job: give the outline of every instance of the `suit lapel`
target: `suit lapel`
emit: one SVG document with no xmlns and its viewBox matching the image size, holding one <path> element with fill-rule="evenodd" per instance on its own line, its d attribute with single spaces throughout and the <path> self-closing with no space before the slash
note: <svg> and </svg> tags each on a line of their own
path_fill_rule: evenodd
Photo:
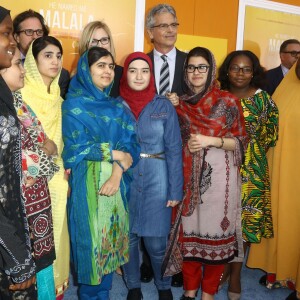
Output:
<svg viewBox="0 0 300 300">
<path fill-rule="evenodd" d="M 154 60 L 154 55 L 153 50 L 147 54 L 150 58 L 152 62 L 153 66 L 153 71 L 154 79 L 155 81 L 155 73 L 154 69 L 155 71 Z M 158 94 L 156 86 L 156 85 L 155 83 L 156 94 Z"/>
</svg>

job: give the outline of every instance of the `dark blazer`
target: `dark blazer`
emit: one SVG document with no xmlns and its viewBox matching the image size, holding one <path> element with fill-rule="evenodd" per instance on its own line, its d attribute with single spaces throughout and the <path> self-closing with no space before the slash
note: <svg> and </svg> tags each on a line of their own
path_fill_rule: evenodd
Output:
<svg viewBox="0 0 300 300">
<path fill-rule="evenodd" d="M 184 75 L 183 68 L 187 53 L 181 51 L 176 48 L 176 54 L 175 71 L 172 88 L 171 87 L 171 92 L 176 92 L 178 96 L 180 96 L 184 94 L 184 86 L 183 73 Z M 152 61 L 154 67 L 154 57 L 153 50 L 147 54 L 150 58 Z"/>
<path fill-rule="evenodd" d="M 116 65 L 115 68 L 115 74 L 114 81 L 110 94 L 111 97 L 117 98 L 119 95 L 119 89 L 120 81 L 123 71 L 123 67 L 118 65 Z"/>
<path fill-rule="evenodd" d="M 58 85 L 59 83 L 60 89 L 60 94 L 63 99 L 65 99 L 65 96 L 68 90 L 68 88 L 70 81 L 70 75 L 68 71 L 65 69 L 63 67 L 60 75 Z"/>
<path fill-rule="evenodd" d="M 264 89 L 264 90 L 268 92 L 269 95 L 272 95 L 284 77 L 283 75 L 281 66 L 279 66 L 266 72 L 266 85 Z"/>
</svg>

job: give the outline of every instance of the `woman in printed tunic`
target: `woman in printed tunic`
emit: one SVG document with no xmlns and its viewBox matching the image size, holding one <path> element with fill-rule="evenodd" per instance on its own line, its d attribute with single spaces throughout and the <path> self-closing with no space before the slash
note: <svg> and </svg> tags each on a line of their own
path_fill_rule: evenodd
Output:
<svg viewBox="0 0 300 300">
<path fill-rule="evenodd" d="M 178 207 L 176 218 L 171 233 L 169 247 L 165 260 L 166 274 L 178 273 L 182 268 L 184 283 L 184 293 L 181 299 L 195 299 L 196 293 L 201 284 L 202 294 L 202 299 L 214 299 L 214 295 L 217 291 L 225 263 L 231 261 L 237 256 L 243 257 L 241 223 L 240 198 L 240 177 L 239 168 L 242 163 L 244 151 L 247 145 L 247 139 L 242 111 L 238 98 L 227 92 L 220 90 L 216 80 L 216 66 L 213 54 L 206 48 L 196 47 L 189 52 L 184 68 L 187 93 L 181 97 L 176 109 L 179 117 L 183 142 L 184 197 L 182 206 Z"/>
<path fill-rule="evenodd" d="M 54 164 L 52 156 L 57 154 L 57 148 L 55 144 L 47 138 L 40 123 L 37 118 L 32 116 L 28 108 L 23 102 L 21 94 L 18 90 L 24 86 L 24 77 L 25 71 L 22 65 L 20 50 L 16 49 L 14 57 L 12 61 L 12 66 L 3 72 L 3 78 L 13 93 L 15 108 L 20 121 L 21 133 L 22 159 L 22 171 L 23 175 L 22 186 L 22 190 L 25 202 L 26 214 L 29 225 L 32 247 L 34 255 L 34 260 L 36 264 L 37 279 L 38 299 L 45 300 L 54 300 L 55 294 L 53 268 L 53 262 L 55 258 L 55 253 L 53 232 L 51 202 L 48 186 L 48 182 L 58 170 L 58 166 Z"/>
</svg>

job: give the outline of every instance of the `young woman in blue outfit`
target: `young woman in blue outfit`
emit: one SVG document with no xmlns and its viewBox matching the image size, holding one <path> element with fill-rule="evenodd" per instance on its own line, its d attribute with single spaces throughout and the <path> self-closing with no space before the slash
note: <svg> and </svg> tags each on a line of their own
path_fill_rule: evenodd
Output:
<svg viewBox="0 0 300 300">
<path fill-rule="evenodd" d="M 71 191 L 68 201 L 68 219 L 71 244 L 72 256 L 79 283 L 79 296 L 81 300 L 87 299 L 108 300 L 112 282 L 113 271 L 128 261 L 129 253 L 128 191 L 131 178 L 128 169 L 138 161 L 140 150 L 134 129 L 134 123 L 124 110 L 124 105 L 108 96 L 114 77 L 114 59 L 108 50 L 98 47 L 92 47 L 79 58 L 76 75 L 72 78 L 66 100 L 63 104 L 63 128 L 64 148 L 63 155 L 65 167 L 70 170 L 69 184 Z"/>
<path fill-rule="evenodd" d="M 182 200 L 183 181 L 182 168 L 182 145 L 178 120 L 175 110 L 169 100 L 163 96 L 155 95 L 155 89 L 152 62 L 148 56 L 140 52 L 136 52 L 129 55 L 125 61 L 123 73 L 120 84 L 120 95 L 128 106 L 128 113 L 134 123 L 141 148 L 140 161 L 133 170 L 133 180 L 131 184 L 131 190 L 129 206 L 130 226 L 130 255 L 129 262 L 124 267 L 126 282 L 129 290 L 127 300 L 142 299 L 139 265 L 139 252 L 138 247 L 141 236 L 143 237 L 145 245 L 150 257 L 154 275 L 155 284 L 158 290 L 160 300 L 166 300 L 173 299 L 171 288 L 171 277 L 162 278 L 161 267 L 166 248 L 168 235 L 170 230 L 172 208 Z"/>
</svg>

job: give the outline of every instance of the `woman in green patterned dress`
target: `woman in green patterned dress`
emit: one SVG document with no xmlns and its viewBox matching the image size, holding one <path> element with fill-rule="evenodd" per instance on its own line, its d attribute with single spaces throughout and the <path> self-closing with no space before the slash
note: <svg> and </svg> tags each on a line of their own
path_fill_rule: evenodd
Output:
<svg viewBox="0 0 300 300">
<path fill-rule="evenodd" d="M 218 81 L 219 80 L 221 84 L 221 88 L 229 91 L 240 99 L 242 106 L 246 125 L 246 129 L 250 139 L 247 150 L 245 154 L 245 161 L 241 168 L 242 184 L 242 225 L 244 245 L 244 250 L 251 243 L 259 243 L 262 237 L 267 238 L 273 237 L 273 230 L 271 210 L 269 172 L 266 154 L 269 148 L 275 146 L 278 136 L 278 110 L 276 105 L 267 93 L 261 89 L 264 83 L 264 70 L 255 54 L 248 50 L 232 51 L 226 58 L 220 68 Z M 228 292 L 229 294 L 229 299 L 239 299 L 241 291 L 240 274 L 242 266 L 242 262 L 233 261 L 225 270 L 223 280 L 225 280 L 230 276 Z"/>
<path fill-rule="evenodd" d="M 128 262 L 129 254 L 129 230 L 128 207 L 128 195 L 131 176 L 129 168 L 138 162 L 140 149 L 134 129 L 134 124 L 129 115 L 125 112 L 123 104 L 108 96 L 111 88 L 114 76 L 114 59 L 109 51 L 100 47 L 92 47 L 83 54 L 79 60 L 76 74 L 71 80 L 67 96 L 62 106 L 63 114 L 62 122 L 64 143 L 63 155 L 65 168 L 70 170 L 69 186 L 71 190 L 68 202 L 68 221 L 71 243 L 72 259 L 77 275 L 79 286 L 79 300 L 91 299 L 108 300 L 112 282 L 112 276 L 116 268 Z"/>
</svg>

